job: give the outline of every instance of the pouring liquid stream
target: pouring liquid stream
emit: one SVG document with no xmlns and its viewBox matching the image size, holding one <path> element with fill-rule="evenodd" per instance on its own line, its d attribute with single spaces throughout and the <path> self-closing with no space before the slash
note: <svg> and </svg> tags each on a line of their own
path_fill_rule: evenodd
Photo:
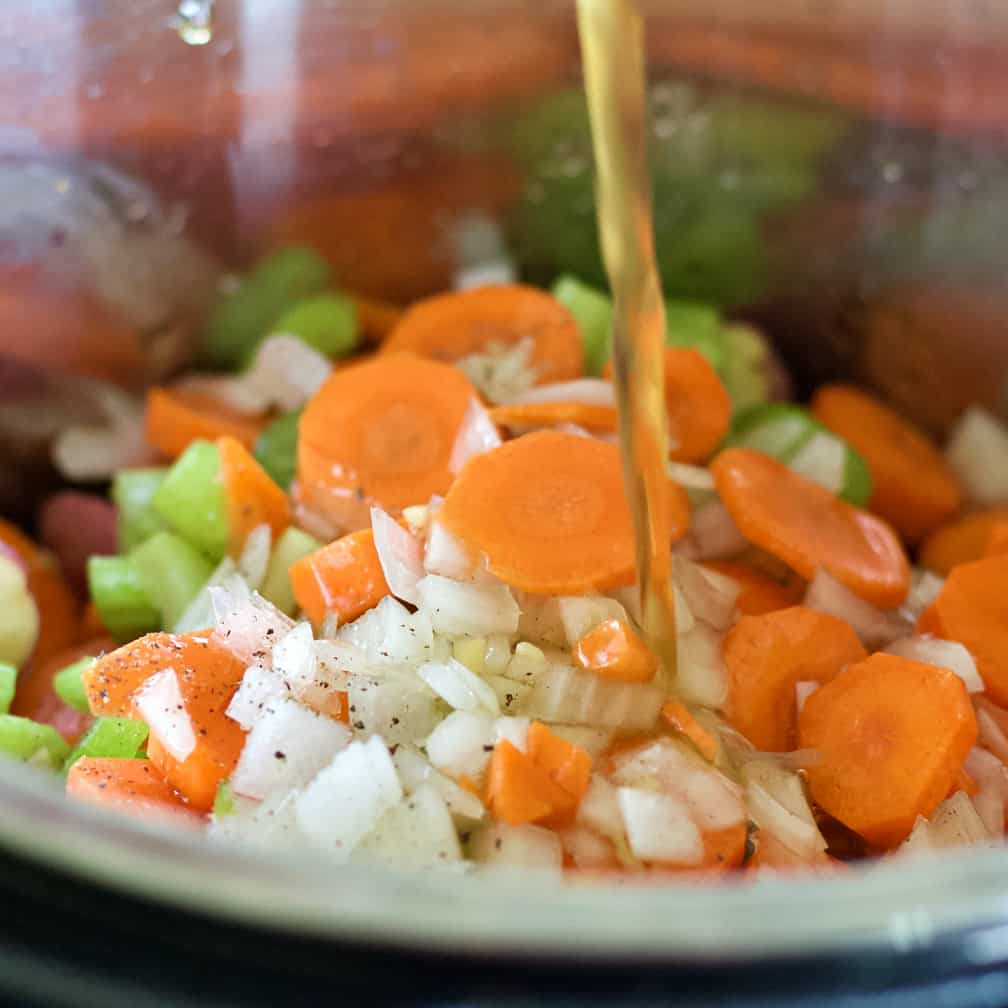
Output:
<svg viewBox="0 0 1008 1008">
<path fill-rule="evenodd" d="M 668 500 L 668 436 L 664 389 L 665 322 L 663 300 L 654 257 L 651 189 L 647 157 L 648 126 L 643 22 L 633 0 L 577 0 L 578 27 L 593 143 L 600 242 L 614 303 L 613 359 L 625 487 L 633 516 L 643 627 L 646 639 L 659 658 L 666 685 L 674 684 L 677 666 L 676 625 L 670 570 L 671 539 Z"/>
</svg>

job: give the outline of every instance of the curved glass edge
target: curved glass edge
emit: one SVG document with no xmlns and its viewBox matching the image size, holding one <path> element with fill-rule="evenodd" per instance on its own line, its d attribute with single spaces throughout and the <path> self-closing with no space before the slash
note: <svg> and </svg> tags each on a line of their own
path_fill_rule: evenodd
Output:
<svg viewBox="0 0 1008 1008">
<path fill-rule="evenodd" d="M 416 951 L 556 957 L 590 954 L 598 960 L 737 961 L 876 951 L 913 952 L 967 929 L 1008 924 L 1008 849 L 943 854 L 940 859 L 870 865 L 815 878 L 676 884 L 546 884 L 540 877 L 406 874 L 364 866 L 337 867 L 324 862 L 207 843 L 202 837 L 152 826 L 67 802 L 51 782 L 16 765 L 0 764 L 0 844 L 21 856 L 126 893 L 236 923 L 311 937 L 382 943 Z M 978 964 L 1008 955 L 1008 937 L 974 943 L 969 953 Z"/>
</svg>

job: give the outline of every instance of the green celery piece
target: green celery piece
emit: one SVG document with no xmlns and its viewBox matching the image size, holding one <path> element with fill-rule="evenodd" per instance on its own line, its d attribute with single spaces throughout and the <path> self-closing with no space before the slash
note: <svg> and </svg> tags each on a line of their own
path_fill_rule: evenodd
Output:
<svg viewBox="0 0 1008 1008">
<path fill-rule="evenodd" d="M 62 700 L 70 706 L 85 714 L 90 712 L 89 704 L 82 677 L 84 672 L 95 662 L 96 658 L 92 656 L 82 658 L 58 672 L 53 678 L 53 688 Z"/>
<path fill-rule="evenodd" d="M 7 713 L 13 700 L 17 681 L 17 669 L 9 663 L 0 663 L 0 714 Z"/>
<path fill-rule="evenodd" d="M 160 612 L 162 626 L 173 627 L 214 571 L 213 567 L 205 557 L 180 537 L 168 532 L 158 532 L 132 551 L 129 556 L 140 577 L 141 582 L 148 596 Z"/>
<path fill-rule="evenodd" d="M 279 317 L 298 300 L 323 291 L 330 283 L 331 271 L 327 262 L 312 249 L 300 247 L 290 247 L 280 250 L 261 260 L 250 273 L 240 280 L 234 290 L 220 300 L 211 314 L 204 337 L 204 356 L 210 364 L 220 368 L 235 369 L 250 361 L 257 347 Z"/>
<path fill-rule="evenodd" d="M 724 351 L 721 335 L 722 331 L 720 311 L 709 305 L 678 300 L 667 300 L 665 304 L 666 330 L 666 341 L 668 345 L 692 348 L 703 354 L 715 369 L 720 371 L 724 361 Z"/>
<path fill-rule="evenodd" d="M 844 483 L 840 496 L 849 503 L 857 507 L 866 507 L 870 499 L 873 488 L 870 472 L 866 463 L 862 456 L 848 444 L 845 459 Z"/>
<path fill-rule="evenodd" d="M 334 293 L 318 295 L 298 302 L 285 312 L 272 326 L 272 332 L 293 334 L 305 343 L 329 357 L 337 358 L 347 356 L 357 348 L 359 341 L 359 329 L 356 306 L 350 298 Z"/>
<path fill-rule="evenodd" d="M 215 817 L 233 815 L 237 810 L 231 785 L 228 780 L 221 780 L 218 785 L 212 812 Z"/>
<path fill-rule="evenodd" d="M 88 559 L 87 570 L 89 593 L 98 610 L 102 622 L 117 641 L 124 642 L 161 627 L 161 617 L 144 590 L 139 573 L 127 556 L 93 556 Z"/>
<path fill-rule="evenodd" d="M 723 327 L 721 334 L 724 348 L 724 361 L 720 371 L 723 382 L 730 395 L 735 416 L 748 409 L 767 402 L 770 392 L 770 383 L 768 369 L 769 348 L 764 337 L 758 330 L 743 324 L 730 324 Z"/>
<path fill-rule="evenodd" d="M 83 757 L 100 758 L 118 758 L 127 759 L 136 758 L 140 749 L 148 735 L 148 726 L 141 721 L 117 717 L 98 717 L 66 757 L 63 763 L 64 772 L 68 771 L 76 761 Z"/>
<path fill-rule="evenodd" d="M 293 616 L 297 608 L 297 604 L 288 574 L 289 567 L 297 561 L 321 548 L 323 544 L 307 533 L 291 525 L 281 535 L 274 546 L 259 593 L 287 615 Z"/>
<path fill-rule="evenodd" d="M 227 552 L 229 544 L 229 527 L 225 489 L 220 479 L 220 458 L 217 446 L 209 441 L 197 440 L 192 442 L 171 468 L 153 498 L 153 506 L 157 513 L 184 539 L 214 561 L 219 561 Z"/>
<path fill-rule="evenodd" d="M 142 542 L 151 535 L 164 528 L 164 522 L 151 507 L 153 497 L 168 472 L 166 467 L 123 470 L 115 475 L 112 485 L 111 496 L 118 513 L 118 537 L 120 550 L 127 551 Z"/>
<path fill-rule="evenodd" d="M 0 717 L 0 752 L 22 761 L 32 760 L 41 750 L 45 752 L 52 767 L 57 768 L 62 765 L 70 751 L 70 747 L 58 732 L 50 725 L 37 722 L 30 719 L 3 713 Z"/>
<path fill-rule="evenodd" d="M 273 421 L 260 435 L 255 444 L 254 455 L 256 459 L 273 480 L 285 490 L 289 489 L 295 475 L 298 426 L 302 411 L 298 410 L 286 414 Z"/>
<path fill-rule="evenodd" d="M 582 344 L 586 373 L 599 376 L 611 353 L 611 333 L 613 313 L 612 301 L 607 295 L 584 283 L 572 275 L 566 274 L 557 279 L 552 288 L 552 296 L 567 308 L 576 319 Z"/>
<path fill-rule="evenodd" d="M 727 446 L 748 448 L 765 453 L 785 463 L 793 457 L 816 431 L 817 423 L 805 409 L 789 403 L 770 403 L 757 405 L 741 412 L 735 419 L 726 441 Z"/>
</svg>

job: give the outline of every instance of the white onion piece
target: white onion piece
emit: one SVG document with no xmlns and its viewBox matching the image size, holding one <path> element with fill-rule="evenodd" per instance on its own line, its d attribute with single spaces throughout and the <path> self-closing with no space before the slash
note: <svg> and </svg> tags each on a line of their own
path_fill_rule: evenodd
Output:
<svg viewBox="0 0 1008 1008">
<path fill-rule="evenodd" d="M 976 704 L 976 712 L 978 731 L 978 740 L 981 745 L 992 753 L 1004 763 L 1008 764 L 1008 740 L 997 722 L 981 705 Z"/>
<path fill-rule="evenodd" d="M 590 779 L 589 785 L 578 807 L 576 821 L 603 836 L 613 840 L 620 840 L 624 835 L 623 819 L 615 786 L 597 773 L 593 773 Z"/>
<path fill-rule="evenodd" d="M 524 753 L 527 749 L 527 739 L 530 723 L 528 718 L 511 716 L 500 716 L 494 722 L 494 726 L 496 738 L 496 743 L 505 740 Z"/>
<path fill-rule="evenodd" d="M 150 732 L 173 758 L 183 763 L 197 746 L 193 726 L 182 697 L 176 673 L 169 668 L 147 679 L 133 697 L 134 707 L 148 726 Z"/>
<path fill-rule="evenodd" d="M 481 585 L 461 582 L 438 575 L 426 575 L 417 585 L 421 609 L 427 613 L 436 632 L 454 636 L 459 635 L 482 636 L 493 634 L 514 634 L 518 628 L 520 609 L 506 585 Z"/>
<path fill-rule="evenodd" d="M 885 646 L 885 652 L 915 661 L 944 668 L 952 672 L 962 679 L 968 692 L 972 693 L 984 691 L 985 687 L 972 656 L 961 643 L 927 636 L 911 636 L 898 639 Z"/>
<path fill-rule="evenodd" d="M 560 835 L 561 842 L 565 851 L 576 867 L 586 869 L 607 867 L 615 862 L 615 850 L 612 842 L 585 827 L 576 826 L 564 830 Z"/>
<path fill-rule="evenodd" d="M 796 816 L 779 803 L 761 785 L 751 784 L 746 788 L 746 799 L 749 815 L 759 828 L 771 834 L 787 848 L 804 859 L 811 859 L 825 849 L 826 845 L 818 829 Z"/>
<path fill-rule="evenodd" d="M 469 844 L 471 856 L 478 863 L 498 869 L 517 869 L 528 871 L 559 873 L 563 862 L 563 848 L 559 837 L 552 831 L 542 827 L 531 825 L 512 826 L 499 821 L 491 821 L 473 833 Z"/>
<path fill-rule="evenodd" d="M 458 359 L 454 363 L 469 379 L 487 402 L 494 403 L 508 402 L 534 385 L 537 375 L 531 360 L 534 350 L 534 340 L 530 337 L 523 338 L 506 346 L 492 341 L 482 352 L 472 353 Z"/>
<path fill-rule="evenodd" d="M 690 632 L 679 636 L 677 642 L 678 664 L 676 682 L 677 692 L 684 701 L 715 709 L 723 706 L 727 693 L 727 674 L 721 654 L 722 635 L 699 621 Z"/>
<path fill-rule="evenodd" d="M 839 493 L 844 486 L 846 465 L 846 448 L 843 442 L 831 434 L 819 431 L 813 434 L 788 462 L 788 468 L 807 479 L 835 494 Z"/>
<path fill-rule="evenodd" d="M 342 641 L 326 640 L 316 640 L 312 645 L 317 665 L 316 674 L 319 678 L 324 680 L 335 689 L 345 689 L 351 676 L 366 674 L 371 668 L 367 654 L 361 649 L 351 644 Z M 297 684 L 292 682 L 292 689 L 296 689 Z"/>
<path fill-rule="evenodd" d="M 336 754 L 332 760 L 298 796 L 295 802 L 297 821 L 302 832 L 315 843 L 339 860 L 345 861 L 363 837 L 375 827 L 382 816 L 402 799 L 403 792 L 386 744 L 378 735 L 365 742 L 354 742 Z"/>
<path fill-rule="evenodd" d="M 556 735 L 584 750 L 594 757 L 600 756 L 611 745 L 614 732 L 586 725 L 555 723 L 550 724 L 550 730 Z"/>
<path fill-rule="evenodd" d="M 967 755 L 964 764 L 964 769 L 982 786 L 989 783 L 1003 793 L 1004 797 L 1008 799 L 1008 769 L 1003 762 L 992 753 L 979 747 L 974 747 Z"/>
<path fill-rule="evenodd" d="M 937 597 L 944 585 L 944 579 L 935 573 L 918 567 L 911 568 L 910 586 L 907 597 L 899 610 L 900 615 L 912 625 L 916 623 L 923 611 L 931 605 Z"/>
<path fill-rule="evenodd" d="M 803 602 L 805 606 L 837 617 L 848 622 L 865 645 L 871 649 L 881 647 L 896 639 L 906 636 L 911 627 L 896 611 L 883 611 L 862 599 L 825 570 L 819 569 L 810 583 Z"/>
<path fill-rule="evenodd" d="M 426 505 L 414 505 L 403 508 L 401 514 L 406 523 L 409 530 L 413 535 L 420 536 L 425 535 L 430 518 L 430 508 Z"/>
<path fill-rule="evenodd" d="M 693 512 L 690 530 L 684 538 L 674 545 L 673 550 L 676 554 L 700 561 L 733 557 L 744 551 L 749 545 L 728 511 L 720 501 L 715 498 L 700 506 Z"/>
<path fill-rule="evenodd" d="M 723 774 L 713 768 L 696 766 L 676 779 L 673 786 L 673 793 L 685 802 L 695 822 L 704 830 L 717 830 L 727 828 L 744 820 L 745 814 L 741 789 Z"/>
<path fill-rule="evenodd" d="M 681 486 L 687 489 L 707 491 L 714 491 L 715 487 L 714 478 L 708 468 L 676 462 L 668 462 L 668 473 L 670 478 Z"/>
<path fill-rule="evenodd" d="M 930 824 L 925 817 L 918 815 L 913 828 L 911 832 L 901 845 L 899 849 L 901 853 L 917 855 L 933 855 L 935 847 L 931 834 Z"/>
<path fill-rule="evenodd" d="M 702 862 L 704 853 L 703 839 L 684 801 L 670 795 L 632 787 L 620 787 L 616 792 L 629 846 L 635 857 L 645 861 L 684 865 L 694 865 Z"/>
<path fill-rule="evenodd" d="M 465 267 L 454 274 L 452 286 L 454 290 L 465 290 L 490 285 L 512 284 L 517 280 L 517 274 L 515 263 L 510 258 L 502 256 L 499 258 L 471 265 Z"/>
<path fill-rule="evenodd" d="M 566 643 L 569 648 L 575 647 L 582 637 L 602 623 L 610 619 L 627 620 L 627 613 L 621 604 L 613 598 L 599 595 L 593 596 L 560 596 L 556 598 L 559 620 L 562 626 Z"/>
<path fill-rule="evenodd" d="M 567 638 L 556 597 L 537 596 L 519 592 L 517 596 L 521 612 L 519 620 L 518 633 L 523 641 L 538 645 L 548 645 L 556 647 L 569 647 Z"/>
<path fill-rule="evenodd" d="M 952 430 L 945 448 L 945 458 L 961 481 L 969 499 L 983 505 L 994 505 L 1008 500 L 1008 431 L 1000 421 L 981 406 L 969 406 L 961 416 Z"/>
<path fill-rule="evenodd" d="M 427 869 L 455 864 L 462 860 L 462 851 L 449 809 L 442 795 L 431 784 L 424 784 L 384 813 L 372 831 L 366 835 L 355 849 L 354 859 L 370 860 L 408 870 Z"/>
<path fill-rule="evenodd" d="M 245 597 L 250 594 L 248 585 L 234 561 L 229 557 L 224 557 L 201 589 L 188 605 L 172 628 L 172 633 L 179 634 L 202 630 L 215 624 L 215 616 L 210 591 L 210 587 L 219 587 L 239 597 Z"/>
<path fill-rule="evenodd" d="M 821 684 L 815 681 L 800 681 L 795 684 L 795 696 L 797 712 L 801 712 L 808 697 L 818 689 Z"/>
<path fill-rule="evenodd" d="M 480 778 L 489 760 L 497 738 L 494 720 L 487 714 L 480 712 L 455 711 L 437 725 L 427 739 L 425 748 L 430 761 L 436 768 L 457 779 L 464 774 L 475 780 Z"/>
<path fill-rule="evenodd" d="M 267 397 L 269 404 L 287 413 L 300 408 L 312 397 L 330 375 L 332 366 L 328 358 L 296 336 L 280 333 L 271 335 L 260 344 L 252 368 L 240 379 Z"/>
<path fill-rule="evenodd" d="M 296 850 L 304 847 L 306 841 L 298 826 L 295 809 L 298 791 L 273 794 L 263 803 L 235 795 L 236 812 L 223 816 L 214 816 L 207 835 L 213 840 L 248 844 L 254 847 L 272 850 Z"/>
<path fill-rule="evenodd" d="M 449 457 L 448 468 L 451 473 L 458 474 L 470 459 L 500 446 L 502 442 L 500 434 L 488 412 L 476 398 L 471 398 L 466 409 Z"/>
<path fill-rule="evenodd" d="M 270 407 L 270 396 L 259 385 L 246 382 L 243 375 L 222 375 L 193 373 L 185 376 L 176 382 L 174 387 L 184 392 L 207 397 L 232 411 L 249 416 L 256 416 L 266 413 Z"/>
<path fill-rule="evenodd" d="M 34 598 L 29 589 L 25 572 L 15 560 L 0 552 L 0 660 L 18 668 L 26 661 L 34 649 L 38 636 L 40 624 L 40 615 Z"/>
<path fill-rule="evenodd" d="M 475 569 L 474 561 L 460 541 L 446 529 L 442 523 L 433 518 L 429 525 L 428 535 L 423 557 L 423 567 L 427 573 L 440 575 L 458 580 L 467 580 L 472 577 Z"/>
<path fill-rule="evenodd" d="M 278 703 L 286 698 L 287 692 L 283 679 L 271 670 L 259 665 L 252 665 L 247 668 L 241 681 L 225 712 L 226 716 L 238 723 L 246 731 L 251 730 L 257 720 L 265 715 Z"/>
<path fill-rule="evenodd" d="M 1003 789 L 988 783 L 982 783 L 972 801 L 975 809 L 989 836 L 993 838 L 1002 838 L 1004 834 L 1004 828 L 1006 808 L 1006 799 Z"/>
<path fill-rule="evenodd" d="M 237 568 L 249 587 L 258 590 L 263 583 L 270 557 L 272 534 L 271 527 L 265 523 L 257 526 L 250 532 L 245 542 L 238 560 Z"/>
<path fill-rule="evenodd" d="M 416 746 L 402 744 L 397 746 L 393 755 L 393 761 L 404 790 L 408 796 L 425 784 L 434 787 L 445 801 L 452 816 L 459 825 L 470 826 L 484 817 L 485 809 L 480 799 L 435 769 Z"/>
<path fill-rule="evenodd" d="M 505 714 L 510 715 L 517 711 L 524 709 L 527 699 L 531 692 L 531 686 L 519 683 L 504 676 L 490 675 L 485 675 L 484 680 L 493 690 L 497 698 L 500 708 Z"/>
<path fill-rule="evenodd" d="M 303 621 L 281 639 L 274 648 L 272 654 L 272 666 L 287 694 L 317 713 L 336 718 L 341 716 L 343 709 L 340 693 L 348 688 L 350 673 L 342 669 L 336 671 L 330 666 L 323 666 L 319 660 L 319 648 L 313 640 L 311 625 Z M 328 653 L 341 646 L 325 641 L 320 647 Z M 363 658 L 361 654 L 347 644 L 341 647 Z"/>
<path fill-rule="evenodd" d="M 351 741 L 351 733 L 344 724 L 312 712 L 292 700 L 282 700 L 274 704 L 255 721 L 247 737 L 231 779 L 232 786 L 237 793 L 254 798 L 263 799 L 273 792 L 293 790 L 305 784 Z"/>
<path fill-rule="evenodd" d="M 685 599 L 691 615 L 717 630 L 726 630 L 734 623 L 736 614 L 736 603 L 741 590 L 739 583 L 730 577 L 705 568 L 682 556 L 672 556 L 672 571 L 675 582 Z"/>
<path fill-rule="evenodd" d="M 539 385 L 522 393 L 511 400 L 512 404 L 526 404 L 566 402 L 615 407 L 616 403 L 614 388 L 610 381 L 598 378 L 583 378 L 575 380 Z"/>
<path fill-rule="evenodd" d="M 386 677 L 364 676 L 351 676 L 346 688 L 350 725 L 359 736 L 381 735 L 391 745 L 403 743 L 419 743 L 429 735 L 438 724 L 442 716 L 436 695 L 412 671 Z"/>
<path fill-rule="evenodd" d="M 430 659 L 434 641 L 434 633 L 428 613 L 422 609 L 412 613 L 393 596 L 386 596 L 373 608 L 354 621 L 341 627 L 336 634 L 338 641 L 352 645 L 364 652 L 371 663 L 379 665 L 400 663 L 414 665 Z"/>
<path fill-rule="evenodd" d="M 104 426 L 77 424 L 63 429 L 55 438 L 50 449 L 50 455 L 54 466 L 62 476 L 69 480 L 86 482 L 106 479 L 118 471 L 144 465 L 153 461 L 154 454 L 145 439 L 143 421 L 140 417 L 134 426 Z"/>
<path fill-rule="evenodd" d="M 387 583 L 392 594 L 405 601 L 414 604 L 418 602 L 417 582 L 424 576 L 421 544 L 412 534 L 401 526 L 385 511 L 377 507 L 371 507 L 371 523 L 376 551 Z"/>
<path fill-rule="evenodd" d="M 444 662 L 430 662 L 422 664 L 417 670 L 418 676 L 439 696 L 455 709 L 467 711 L 484 710 L 495 716 L 499 714 L 500 710 L 497 697 L 492 688 L 460 662 L 453 658 L 449 658 Z"/>
<path fill-rule="evenodd" d="M 940 848 L 947 848 L 959 846 L 989 845 L 991 838 L 983 822 L 969 797 L 962 791 L 958 791 L 941 803 L 930 818 L 930 835 L 933 843 Z"/>
<path fill-rule="evenodd" d="M 228 650 L 244 663 L 249 664 L 254 661 L 267 662 L 274 646 L 280 638 L 294 627 L 294 622 L 277 608 L 254 592 L 244 597 L 237 593 L 218 587 L 210 587 L 209 592 L 214 612 L 216 625 L 212 635 L 216 642 Z"/>
</svg>

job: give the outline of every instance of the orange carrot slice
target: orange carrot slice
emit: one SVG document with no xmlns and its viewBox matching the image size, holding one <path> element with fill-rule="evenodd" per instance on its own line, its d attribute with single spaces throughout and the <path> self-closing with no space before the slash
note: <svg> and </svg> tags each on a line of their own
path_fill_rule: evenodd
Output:
<svg viewBox="0 0 1008 1008">
<path fill-rule="evenodd" d="M 909 563 L 898 538 L 884 521 L 841 500 L 827 490 L 803 478 L 769 456 L 748 449 L 734 448 L 719 453 L 711 466 L 719 496 L 746 539 L 788 564 L 808 580 L 821 566 L 857 594 L 876 605 L 887 608 L 901 604 L 909 587 Z"/>
<path fill-rule="evenodd" d="M 274 542 L 290 523 L 288 498 L 282 489 L 275 483 L 242 443 L 231 437 L 220 437 L 216 442 L 220 460 L 220 478 L 224 486 L 227 505 L 231 553 L 235 555 L 239 554 L 249 534 L 259 525 L 266 524 L 270 526 Z"/>
<path fill-rule="evenodd" d="M 408 354 L 392 354 L 342 369 L 330 376 L 308 404 L 299 423 L 298 474 L 300 501 L 348 532 L 367 523 L 369 501 L 394 512 L 445 492 L 452 483 L 449 458 L 464 412 L 476 392 L 461 371 L 451 366 Z"/>
<path fill-rule="evenodd" d="M 869 469 L 873 488 L 868 507 L 891 524 L 908 543 L 917 543 L 931 530 L 953 516 L 960 509 L 962 494 L 958 479 L 938 449 L 926 435 L 890 408 L 866 393 L 849 385 L 834 384 L 820 386 L 811 403 L 812 412 L 827 427 L 848 442 L 864 459 Z"/>
<path fill-rule="evenodd" d="M 330 611 L 336 613 L 340 623 L 350 622 L 378 603 L 390 591 L 376 551 L 372 529 L 368 528 L 351 533 L 300 559 L 289 568 L 288 575 L 297 603 L 317 627 Z"/>
<path fill-rule="evenodd" d="M 775 752 L 793 749 L 796 739 L 797 713 L 795 687 L 799 681 L 828 682 L 848 664 L 864 660 L 866 653 L 853 629 L 842 619 L 799 606 L 755 616 L 745 616 L 725 635 L 723 654 L 729 678 L 728 720 L 759 749 Z"/>
<path fill-rule="evenodd" d="M 1008 520 L 995 525 L 987 538 L 983 554 L 984 557 L 994 556 L 1008 554 Z"/>
<path fill-rule="evenodd" d="M 961 642 L 973 656 L 987 692 L 1001 706 L 1008 704 L 1008 556 L 996 555 L 968 563 L 960 564 L 952 569 L 936 599 L 919 620 L 919 629 L 923 632 L 931 632 L 945 638 Z"/>
<path fill-rule="evenodd" d="M 146 406 L 146 438 L 161 455 L 173 460 L 179 457 L 192 442 L 199 439 L 214 440 L 222 436 L 232 437 L 251 451 L 266 424 L 266 419 L 238 413 L 205 393 L 178 388 L 156 387 L 148 390 Z"/>
<path fill-rule="evenodd" d="M 660 711 L 662 720 L 677 732 L 689 740 L 705 759 L 711 762 L 716 761 L 720 748 L 718 741 L 696 718 L 680 700 L 670 699 L 664 703 Z"/>
<path fill-rule="evenodd" d="M 516 404 L 496 407 L 489 410 L 490 417 L 497 425 L 521 432 L 565 423 L 578 425 L 592 432 L 612 432 L 618 429 L 618 414 L 614 407 L 603 405 L 574 402 L 545 402 Z"/>
<path fill-rule="evenodd" d="M 528 754 L 522 752 L 506 739 L 496 745 L 487 769 L 485 803 L 495 817 L 511 825 L 542 822 L 568 802 L 568 797 L 545 770 L 535 764 Z"/>
<path fill-rule="evenodd" d="M 510 585 L 537 594 L 579 594 L 634 582 L 635 558 L 631 517 L 624 493 L 619 452 L 614 445 L 565 433 L 542 431 L 523 436 L 470 460 L 452 485 L 439 512 L 439 520 L 475 554 L 485 556 L 489 571 Z M 673 541 L 683 537 L 689 525 L 689 503 L 683 489 L 669 483 L 669 514 Z"/>
<path fill-rule="evenodd" d="M 954 566 L 979 559 L 983 556 L 989 537 L 996 526 L 1008 521 L 1008 507 L 998 507 L 965 515 L 934 530 L 921 546 L 919 555 L 920 563 L 925 567 L 943 576 L 947 575 Z"/>
<path fill-rule="evenodd" d="M 680 347 L 665 347 L 665 399 L 669 422 L 670 456 L 673 460 L 683 462 L 697 462 L 705 460 L 714 452 L 727 434 L 731 419 L 731 399 L 717 373 L 707 359 L 696 350 Z M 612 377 L 613 367 L 611 361 L 602 372 L 605 377 Z"/>
<path fill-rule="evenodd" d="M 533 722 L 529 728 L 527 739 L 527 754 L 536 766 L 546 773 L 563 794 L 555 799 L 552 813 L 543 821 L 546 825 L 559 826 L 572 822 L 578 807 L 590 783 L 592 764 L 591 756 L 583 749 L 557 735 L 541 722 Z"/>
<path fill-rule="evenodd" d="M 528 338 L 531 342 L 530 362 L 537 383 L 550 383 L 579 377 L 583 372 L 583 354 L 577 323 L 568 310 L 547 293 L 529 286 L 511 284 L 484 286 L 468 290 L 444 294 L 419 301 L 407 311 L 385 342 L 383 351 L 407 351 L 446 362 L 453 362 L 473 353 L 484 353 L 496 346 L 506 348 Z"/>
<path fill-rule="evenodd" d="M 605 678 L 628 682 L 651 682 L 658 669 L 658 659 L 644 641 L 625 620 L 615 618 L 604 621 L 584 635 L 577 643 L 574 650 L 574 657 L 576 664 Z"/>
<path fill-rule="evenodd" d="M 75 762 L 68 772 L 66 790 L 68 797 L 133 814 L 161 816 L 180 816 L 194 822 L 201 821 L 202 817 L 188 806 L 180 795 L 163 778 L 148 759 L 119 759 L 83 757 Z"/>
<path fill-rule="evenodd" d="M 890 848 L 908 836 L 918 815 L 928 817 L 947 794 L 977 736 L 977 722 L 963 681 L 951 671 L 879 652 L 864 661 L 851 665 L 809 696 L 799 718 L 801 746 L 817 750 L 822 760 L 806 772 L 813 798 L 826 812 L 879 848 Z"/>
<path fill-rule="evenodd" d="M 800 600 L 803 593 L 800 585 L 793 579 L 786 583 L 779 581 L 757 570 L 748 564 L 736 561 L 704 561 L 703 566 L 730 577 L 740 585 L 741 590 L 736 600 L 736 607 L 743 615 L 759 615 L 796 605 Z"/>
</svg>

